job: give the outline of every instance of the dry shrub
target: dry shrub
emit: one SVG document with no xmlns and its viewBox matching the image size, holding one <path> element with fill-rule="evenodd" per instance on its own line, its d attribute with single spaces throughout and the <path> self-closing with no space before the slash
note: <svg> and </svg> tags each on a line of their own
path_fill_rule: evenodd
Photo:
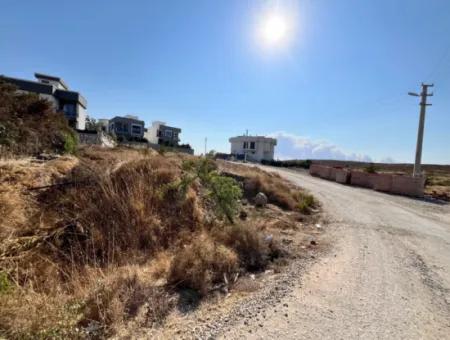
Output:
<svg viewBox="0 0 450 340">
<path fill-rule="evenodd" d="M 266 194 L 269 202 L 279 206 L 284 209 L 295 210 L 296 208 L 297 202 L 291 191 L 291 189 L 278 178 L 260 174 L 256 174 L 246 179 L 244 183 L 244 187 L 245 193 L 247 197 L 252 198 L 259 192 L 262 192 Z"/>
<path fill-rule="evenodd" d="M 68 295 L 57 293 L 51 295 L 38 293 L 29 288 L 24 288 L 16 287 L 14 291 L 0 295 L 0 338 L 17 339 L 31 339 L 37 338 L 41 339 L 56 338 L 74 338 L 79 337 L 75 328 L 81 318 L 80 307 L 76 302 L 70 299 Z"/>
<path fill-rule="evenodd" d="M 38 95 L 34 94 L 17 93 L 15 87 L 0 80 L 0 151 L 12 152 L 16 154 L 31 155 L 43 152 L 59 153 L 70 152 L 75 152 L 76 142 L 75 132 L 70 128 L 66 119 L 62 112 L 56 112 L 48 101 L 40 99 Z"/>
<path fill-rule="evenodd" d="M 162 251 L 164 252 L 159 252 L 155 257 L 155 259 L 149 264 L 150 268 L 149 269 L 151 277 L 155 280 L 166 279 L 170 270 L 170 268 L 173 258 L 174 257 L 167 252 L 168 251 Z"/>
<path fill-rule="evenodd" d="M 248 225 L 237 225 L 226 226 L 218 231 L 217 228 L 214 232 L 215 237 L 222 242 L 228 247 L 235 250 L 234 251 L 238 254 L 241 266 L 249 271 L 256 271 L 263 270 L 267 265 L 270 259 L 270 255 L 271 251 L 270 246 L 270 242 L 265 241 L 263 235 L 255 227 Z"/>
<path fill-rule="evenodd" d="M 79 173 L 74 180 L 83 183 L 60 193 L 59 204 L 50 206 L 54 210 L 63 211 L 66 226 L 75 224 L 75 231 L 67 241 L 65 248 L 77 254 L 79 259 L 88 263 L 97 262 L 102 263 L 127 261 L 132 257 L 140 253 L 151 254 L 159 250 L 169 247 L 180 232 L 186 229 L 192 231 L 196 229 L 201 221 L 202 215 L 196 192 L 190 189 L 185 192 L 178 191 L 177 180 L 181 174 L 179 168 L 159 155 L 155 157 L 133 161 L 123 164 L 115 172 L 103 174 L 95 170 L 78 169 Z M 87 188 L 85 176 L 92 184 Z M 53 201 L 54 197 L 48 198 Z"/>
<path fill-rule="evenodd" d="M 291 186 L 277 173 L 267 172 L 255 167 L 251 167 L 224 162 L 219 162 L 221 169 L 234 176 L 237 176 L 242 178 L 244 190 L 244 195 L 250 200 L 252 200 L 258 192 L 263 192 L 268 198 L 268 202 L 276 205 L 283 209 L 309 213 L 308 209 L 316 203 L 312 199 L 311 201 L 312 196 L 302 191 Z"/>
<path fill-rule="evenodd" d="M 232 274 L 238 272 L 238 257 L 233 250 L 217 242 L 206 233 L 202 233 L 193 239 L 192 243 L 186 246 L 178 252 L 173 260 L 168 279 L 170 283 L 179 287 L 192 288 L 204 295 L 216 284 L 224 282 L 224 274 L 229 278 Z"/>
</svg>

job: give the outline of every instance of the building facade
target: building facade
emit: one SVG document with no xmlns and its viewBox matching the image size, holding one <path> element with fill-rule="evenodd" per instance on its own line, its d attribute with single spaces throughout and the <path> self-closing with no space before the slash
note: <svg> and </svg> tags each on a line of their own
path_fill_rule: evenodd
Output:
<svg viewBox="0 0 450 340">
<path fill-rule="evenodd" d="M 115 135 L 120 139 L 127 140 L 131 140 L 135 139 L 139 140 L 144 138 L 145 127 L 144 126 L 144 121 L 140 120 L 135 116 L 127 115 L 123 117 L 117 116 L 113 118 L 108 121 L 109 127 L 109 132 Z"/>
<path fill-rule="evenodd" d="M 17 78 L 13 78 L 4 76 L 0 76 L 0 80 L 10 83 L 16 86 L 20 92 L 31 93 L 38 94 L 40 98 L 45 99 L 50 102 L 55 110 L 63 112 L 69 123 L 69 125 L 78 130 L 85 130 L 87 111 L 87 101 L 80 93 L 69 90 L 68 86 L 61 78 L 38 73 L 35 74 L 36 81 L 25 80 Z"/>
<path fill-rule="evenodd" d="M 270 161 L 274 159 L 274 150 L 277 143 L 277 139 L 260 136 L 250 136 L 244 135 L 230 138 L 229 141 L 231 144 L 231 155 L 238 159 L 259 162 L 263 160 Z"/>
<path fill-rule="evenodd" d="M 173 147 L 175 147 L 179 145 L 180 140 L 179 136 L 181 132 L 180 128 L 173 127 L 166 125 L 166 123 L 159 121 L 154 121 L 151 126 L 145 134 L 145 138 L 151 143 L 156 144 Z"/>
</svg>

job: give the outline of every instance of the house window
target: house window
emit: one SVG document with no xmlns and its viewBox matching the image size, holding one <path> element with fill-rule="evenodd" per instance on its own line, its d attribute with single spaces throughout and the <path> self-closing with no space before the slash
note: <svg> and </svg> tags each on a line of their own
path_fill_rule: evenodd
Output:
<svg viewBox="0 0 450 340">
<path fill-rule="evenodd" d="M 71 103 L 67 103 L 63 105 L 63 109 L 64 113 L 68 114 L 69 115 L 76 115 L 76 108 L 75 104 Z"/>
<path fill-rule="evenodd" d="M 172 138 L 172 134 L 173 135 L 171 130 L 165 130 L 165 137 Z"/>
<path fill-rule="evenodd" d="M 137 125 L 134 125 L 133 123 L 132 128 L 132 133 L 135 134 L 141 134 L 141 126 Z"/>
<path fill-rule="evenodd" d="M 250 149 L 253 149 L 254 151 L 255 147 L 255 142 L 250 142 Z"/>
<path fill-rule="evenodd" d="M 243 149 L 247 149 L 248 147 L 248 142 L 244 142 L 243 145 Z"/>
</svg>

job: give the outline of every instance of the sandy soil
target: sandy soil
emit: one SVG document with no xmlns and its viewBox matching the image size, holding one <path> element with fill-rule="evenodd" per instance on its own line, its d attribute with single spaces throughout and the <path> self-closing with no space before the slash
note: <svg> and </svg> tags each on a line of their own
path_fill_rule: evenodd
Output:
<svg viewBox="0 0 450 340">
<path fill-rule="evenodd" d="M 321 202 L 330 222 L 327 236 L 335 245 L 330 252 L 313 264 L 305 274 L 294 279 L 294 288 L 278 302 L 265 308 L 264 318 L 245 319 L 229 328 L 219 336 L 223 338 L 275 339 L 450 339 L 450 206 L 397 196 L 388 195 L 368 190 L 346 186 L 311 177 L 306 173 L 270 168 L 266 168 L 311 191 Z"/>
</svg>

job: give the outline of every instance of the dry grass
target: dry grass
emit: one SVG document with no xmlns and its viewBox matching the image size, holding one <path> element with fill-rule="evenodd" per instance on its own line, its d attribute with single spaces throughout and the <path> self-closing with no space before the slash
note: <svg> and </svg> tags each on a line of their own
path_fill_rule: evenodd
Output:
<svg viewBox="0 0 450 340">
<path fill-rule="evenodd" d="M 224 282 L 226 275 L 229 279 L 233 273 L 238 273 L 238 258 L 235 252 L 231 249 L 213 239 L 211 236 L 205 233 L 202 233 L 195 237 L 192 243 L 180 250 L 174 258 L 168 278 L 169 282 L 179 287 L 183 287 L 195 289 L 205 296 L 215 284 Z"/>
<path fill-rule="evenodd" d="M 222 161 L 218 161 L 220 168 L 223 172 L 242 177 L 243 179 L 244 194 L 248 199 L 252 200 L 258 192 L 263 192 L 267 197 L 269 202 L 287 210 L 299 211 L 303 213 L 309 213 L 311 207 L 313 207 L 317 204 L 314 200 L 312 196 L 301 190 L 290 185 L 277 174 L 266 172 L 256 167 L 251 167 Z"/>
<path fill-rule="evenodd" d="M 54 337 L 71 338 L 112 334 L 131 320 L 139 320 L 139 325 L 148 327 L 160 325 L 173 307 L 175 290 L 183 287 L 193 289 L 205 295 L 217 286 L 226 283 L 234 274 L 263 270 L 281 251 L 275 242 L 266 240 L 261 228 L 249 220 L 233 227 L 217 217 L 211 207 L 210 195 L 199 179 L 183 182 L 185 171 L 182 164 L 186 159 L 196 162 L 196 157 L 173 154 L 160 155 L 152 152 L 123 149 L 107 150 L 90 148 L 81 150 L 78 157 L 65 157 L 45 162 L 14 160 L 0 163 L 0 309 L 0 335 L 9 338 L 39 337 L 44 338 Z M 249 173 L 252 181 L 272 195 L 268 197 L 286 208 L 292 207 L 295 191 L 288 190 L 290 196 L 278 196 L 280 178 L 260 172 L 260 183 Z"/>
</svg>

